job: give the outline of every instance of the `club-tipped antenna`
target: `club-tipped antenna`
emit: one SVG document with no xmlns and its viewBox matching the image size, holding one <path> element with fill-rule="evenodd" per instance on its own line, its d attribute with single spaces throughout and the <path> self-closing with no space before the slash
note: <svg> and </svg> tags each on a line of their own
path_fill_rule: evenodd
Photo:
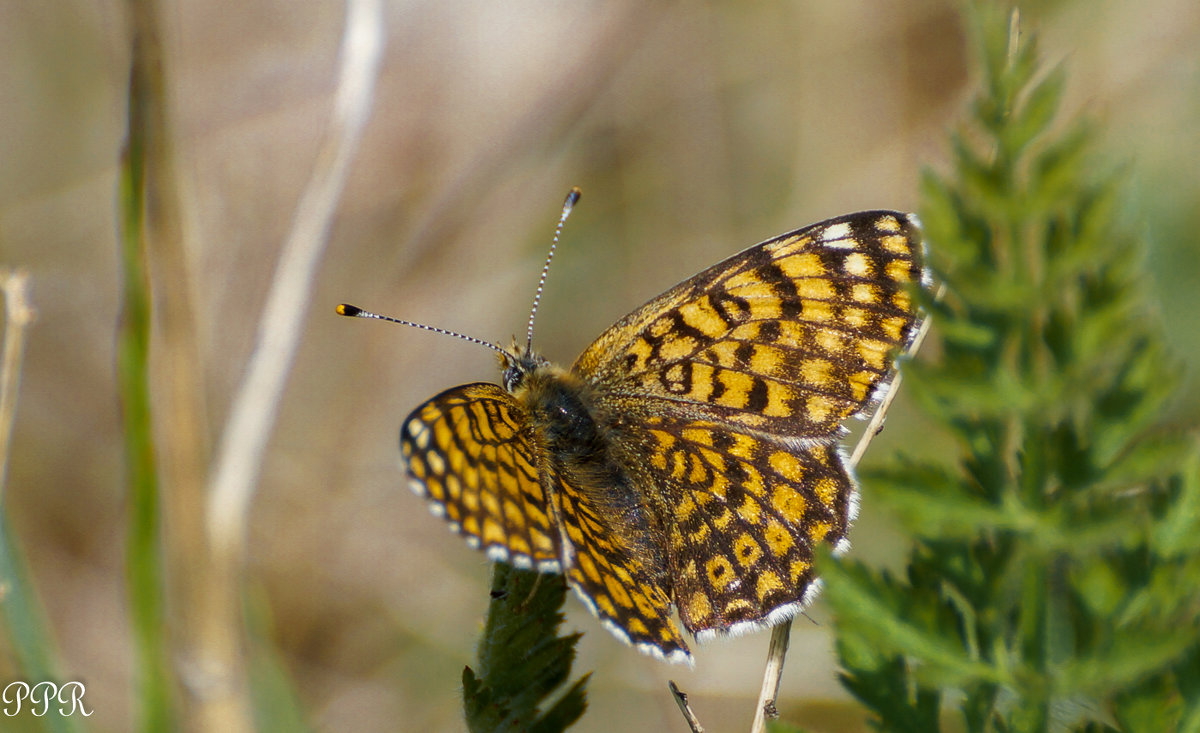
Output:
<svg viewBox="0 0 1200 733">
<path fill-rule="evenodd" d="M 339 304 L 336 309 L 337 313 L 341 316 L 374 319 L 391 322 L 461 339 L 469 342 L 487 347 L 499 353 L 509 360 L 513 357 L 508 352 L 497 345 L 487 341 L 453 331 L 383 315 L 362 309 L 356 306 L 348 304 Z"/>
<path fill-rule="evenodd" d="M 551 246 L 544 264 L 536 291 L 528 322 L 527 335 L 527 351 L 532 349 L 534 322 L 541 298 L 551 262 L 553 258 L 565 223 L 573 208 L 580 198 L 582 193 L 580 187 L 572 187 L 564 202 L 560 218 L 557 224 Z"/>
</svg>

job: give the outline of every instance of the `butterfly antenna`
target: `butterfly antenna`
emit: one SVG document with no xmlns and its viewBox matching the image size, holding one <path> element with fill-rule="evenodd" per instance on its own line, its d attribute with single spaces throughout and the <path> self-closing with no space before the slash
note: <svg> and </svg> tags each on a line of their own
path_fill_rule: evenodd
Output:
<svg viewBox="0 0 1200 733">
<path fill-rule="evenodd" d="M 449 330 L 387 316 L 364 310 L 356 306 L 348 304 L 339 304 L 336 309 L 337 313 L 341 316 L 373 319 L 391 322 L 461 339 L 469 342 L 487 347 L 510 359 L 513 357 L 506 351 L 497 345 L 487 341 Z"/>
<path fill-rule="evenodd" d="M 577 187 L 572 187 L 564 202 L 560 218 L 556 227 L 552 243 L 544 264 L 536 291 L 528 323 L 527 334 L 527 351 L 532 349 L 533 330 L 535 317 L 539 306 L 550 265 L 555 253 L 564 225 L 574 206 L 579 200 L 581 196 L 581 189 Z"/>
</svg>

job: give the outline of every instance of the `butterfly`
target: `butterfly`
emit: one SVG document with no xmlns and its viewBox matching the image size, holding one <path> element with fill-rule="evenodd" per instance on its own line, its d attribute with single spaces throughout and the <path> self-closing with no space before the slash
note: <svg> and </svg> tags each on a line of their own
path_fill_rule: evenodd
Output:
<svg viewBox="0 0 1200 733">
<path fill-rule="evenodd" d="M 568 369 L 553 364 L 532 349 L 532 314 L 528 342 L 503 349 L 474 338 L 500 353 L 501 384 L 478 382 L 449 388 L 416 408 L 401 425 L 400 444 L 410 485 L 451 528 L 494 561 L 564 576 L 571 589 L 615 636 L 644 652 L 673 662 L 691 662 L 683 628 L 698 641 L 772 626 L 796 615 L 815 597 L 814 546 L 827 542 L 840 552 L 857 511 L 856 487 L 838 445 L 846 418 L 864 414 L 890 386 L 896 355 L 911 344 L 922 320 L 912 291 L 923 278 L 921 232 L 915 216 L 889 211 L 869 211 L 838 217 L 755 244 L 667 290 L 606 329 Z M 391 319 L 342 304 L 342 315 Z M 578 196 L 575 188 L 564 207 L 558 231 Z"/>
</svg>

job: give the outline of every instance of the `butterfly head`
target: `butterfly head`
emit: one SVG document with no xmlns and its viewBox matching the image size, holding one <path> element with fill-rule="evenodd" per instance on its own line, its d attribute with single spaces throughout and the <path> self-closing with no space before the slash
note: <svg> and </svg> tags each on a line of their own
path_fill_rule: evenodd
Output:
<svg viewBox="0 0 1200 733">
<path fill-rule="evenodd" d="M 500 360 L 502 371 L 502 384 L 508 392 L 515 393 L 526 386 L 526 380 L 530 375 L 550 367 L 550 362 L 527 346 L 519 343 L 514 339 L 513 345 L 507 350 L 500 353 Z"/>
</svg>

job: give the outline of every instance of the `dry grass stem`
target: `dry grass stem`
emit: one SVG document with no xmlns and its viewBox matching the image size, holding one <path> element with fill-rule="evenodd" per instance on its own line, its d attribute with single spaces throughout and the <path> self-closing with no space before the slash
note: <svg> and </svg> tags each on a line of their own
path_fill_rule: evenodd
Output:
<svg viewBox="0 0 1200 733">
<path fill-rule="evenodd" d="M 31 305 L 28 294 L 28 274 L 22 270 L 0 271 L 0 288 L 4 293 L 5 316 L 3 351 L 0 363 L 0 506 L 3 502 L 11 442 L 20 382 L 27 328 L 36 319 L 36 312 Z"/>
</svg>

